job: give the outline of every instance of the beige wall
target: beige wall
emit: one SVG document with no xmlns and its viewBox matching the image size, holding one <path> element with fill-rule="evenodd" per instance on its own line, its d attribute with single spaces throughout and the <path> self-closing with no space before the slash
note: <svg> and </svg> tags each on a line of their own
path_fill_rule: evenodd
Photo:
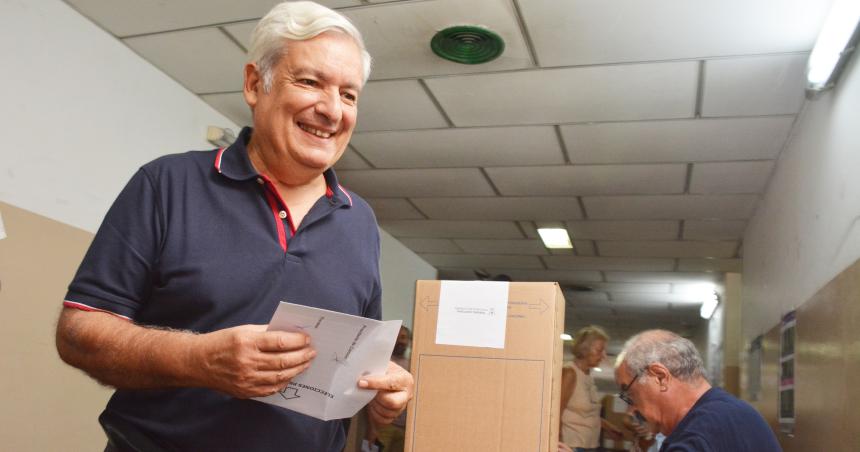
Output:
<svg viewBox="0 0 860 452">
<path fill-rule="evenodd" d="M 0 373 L 2 380 L 0 387 L 0 449 L 14 451 L 100 450 L 105 445 L 105 438 L 96 420 L 110 394 L 109 390 L 98 385 L 84 374 L 64 364 L 57 355 L 54 344 L 54 328 L 66 288 L 92 238 L 90 233 L 0 202 L 0 208 L 8 237 L 0 241 L 0 343 Z"/>
<path fill-rule="evenodd" d="M 860 260 L 843 272 L 796 310 L 795 403 L 796 424 L 793 436 L 778 433 L 778 437 L 785 451 L 855 451 L 860 443 L 860 385 L 855 381 L 860 373 L 860 285 Z M 777 405 L 779 361 L 779 325 L 777 324 L 766 334 L 763 344 L 762 393 L 759 400 L 751 402 L 778 432 Z M 743 396 L 749 399 L 746 383 Z"/>
</svg>

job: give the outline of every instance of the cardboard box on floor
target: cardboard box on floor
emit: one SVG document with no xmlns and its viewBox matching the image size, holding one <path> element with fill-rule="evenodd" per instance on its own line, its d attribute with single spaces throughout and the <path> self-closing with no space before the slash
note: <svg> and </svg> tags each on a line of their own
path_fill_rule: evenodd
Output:
<svg viewBox="0 0 860 452">
<path fill-rule="evenodd" d="M 560 383 L 562 359 L 562 342 L 559 335 L 563 332 L 565 302 L 558 283 L 511 282 L 509 286 L 504 348 L 493 348 L 436 344 L 438 311 L 441 281 L 417 281 L 411 365 L 416 385 L 416 393 L 409 406 L 405 450 L 409 452 L 469 451 L 516 452 L 531 451 L 542 452 L 557 451 L 558 438 Z"/>
</svg>

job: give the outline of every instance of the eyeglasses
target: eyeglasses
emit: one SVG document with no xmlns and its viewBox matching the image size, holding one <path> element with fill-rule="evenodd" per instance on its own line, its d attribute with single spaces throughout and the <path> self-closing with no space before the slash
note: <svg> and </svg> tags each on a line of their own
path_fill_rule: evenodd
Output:
<svg viewBox="0 0 860 452">
<path fill-rule="evenodd" d="M 628 385 L 622 385 L 621 390 L 618 394 L 619 398 L 630 406 L 634 406 L 634 403 L 630 396 L 628 392 L 636 380 L 642 373 L 637 373 Z"/>
</svg>

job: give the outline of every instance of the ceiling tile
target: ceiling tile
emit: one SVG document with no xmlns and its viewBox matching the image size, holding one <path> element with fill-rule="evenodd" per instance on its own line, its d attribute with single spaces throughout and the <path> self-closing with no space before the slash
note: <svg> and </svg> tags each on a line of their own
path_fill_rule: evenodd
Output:
<svg viewBox="0 0 860 452">
<path fill-rule="evenodd" d="M 573 240 L 573 245 L 576 255 L 581 256 L 592 256 L 596 255 L 596 251 L 594 242 L 587 240 Z"/>
<path fill-rule="evenodd" d="M 479 198 L 413 198 L 415 205 L 431 219 L 468 219 L 491 220 L 545 220 L 550 221 L 582 218 L 578 201 L 575 197 L 483 197 Z"/>
<path fill-rule="evenodd" d="M 593 281 L 602 281 L 600 271 L 565 270 L 530 270 L 510 269 L 489 268 L 485 269 L 492 274 L 507 274 L 514 281 L 557 282 L 561 284 L 570 284 Z"/>
<path fill-rule="evenodd" d="M 805 79 L 805 71 L 808 54 L 791 55 L 761 56 L 710 60 L 706 62 L 703 86 L 702 116 L 731 116 L 754 115 L 794 114 L 799 111 L 804 99 Z"/>
<path fill-rule="evenodd" d="M 375 215 L 378 220 L 403 220 L 424 219 L 425 217 L 410 204 L 406 199 L 398 198 L 367 198 L 366 200 L 372 207 Z"/>
<path fill-rule="evenodd" d="M 451 221 L 429 220 L 395 220 L 391 221 L 380 220 L 380 227 L 397 238 L 407 237 L 430 238 L 493 238 L 504 239 L 523 238 L 523 234 L 514 222 L 498 221 Z"/>
<path fill-rule="evenodd" d="M 666 195 L 664 196 L 606 196 L 584 197 L 583 202 L 589 217 L 595 219 L 744 219 L 752 217 L 759 195 Z"/>
<path fill-rule="evenodd" d="M 144 58 L 194 93 L 234 92 L 242 89 L 243 79 L 243 69 L 246 58 L 245 53 L 223 33 L 215 27 L 204 28 L 158 34 L 124 39 L 125 43 Z"/>
<path fill-rule="evenodd" d="M 401 78 L 419 76 L 505 70 L 532 67 L 531 57 L 522 35 L 515 10 L 508 0 L 473 0 L 466 2 L 459 0 L 439 0 L 430 2 L 405 2 L 391 3 L 381 7 L 358 8 L 345 11 L 345 15 L 353 22 L 362 33 L 368 50 L 374 58 L 372 77 L 378 79 Z M 504 54 L 489 62 L 478 65 L 466 65 L 445 60 L 435 55 L 431 49 L 430 42 L 436 32 L 453 25 L 477 24 L 498 34 L 505 41 Z"/>
<path fill-rule="evenodd" d="M 671 289 L 670 284 L 666 283 L 591 283 L 586 285 L 596 290 L 614 293 L 637 293 L 641 292 L 650 293 L 669 293 Z"/>
<path fill-rule="evenodd" d="M 200 96 L 204 101 L 231 120 L 239 126 L 248 126 L 252 125 L 252 118 L 250 109 L 245 100 L 241 92 L 232 93 L 210 94 Z"/>
<path fill-rule="evenodd" d="M 571 256 L 543 256 L 542 258 L 549 269 L 564 270 L 612 270 L 635 271 L 671 271 L 674 267 L 674 259 L 642 258 L 591 257 Z"/>
<path fill-rule="evenodd" d="M 343 170 L 364 169 L 370 169 L 371 167 L 354 148 L 350 146 L 336 163 L 334 167 L 337 171 Z"/>
<path fill-rule="evenodd" d="M 733 257 L 738 243 L 734 241 L 679 241 L 599 241 L 597 245 L 601 256 L 632 257 Z"/>
<path fill-rule="evenodd" d="M 463 280 L 470 281 L 478 279 L 474 271 L 475 270 L 463 268 L 437 268 L 438 272 L 438 278 L 441 280 Z"/>
<path fill-rule="evenodd" d="M 605 273 L 607 282 L 655 283 L 689 283 L 716 282 L 720 280 L 722 276 L 721 274 L 711 273 L 673 272 L 660 272 L 646 271 L 642 272 L 620 271 L 607 271 Z"/>
<path fill-rule="evenodd" d="M 626 302 L 641 303 L 653 302 L 674 303 L 700 303 L 703 301 L 697 296 L 688 294 L 660 293 L 647 293 L 641 292 L 639 293 L 613 293 L 611 299 L 615 302 L 622 303 Z"/>
<path fill-rule="evenodd" d="M 686 165 L 678 164 L 667 164 L 661 165 L 651 164 L 649 165 L 604 165 L 525 167 L 505 167 L 487 168 L 486 171 L 495 185 L 503 195 L 514 196 L 628 194 L 666 194 L 683 192 L 686 179 Z"/>
<path fill-rule="evenodd" d="M 585 221 L 568 221 L 565 226 L 575 239 L 616 240 L 672 240 L 678 237 L 679 221 L 611 221 L 587 220 Z"/>
<path fill-rule="evenodd" d="M 124 36 L 195 27 L 205 25 L 261 18 L 278 2 L 274 0 L 245 0 L 241 2 L 230 0 L 189 0 L 175 1 L 105 0 L 65 0 L 77 10 L 115 35 Z M 361 0 L 319 0 L 318 3 L 331 8 L 359 5 Z"/>
<path fill-rule="evenodd" d="M 529 127 L 507 127 L 421 130 L 417 131 L 355 133 L 350 142 L 371 162 L 378 168 L 411 168 L 444 167 L 541 165 L 565 163 L 558 139 L 553 128 L 545 126 Z"/>
<path fill-rule="evenodd" d="M 600 304 L 607 303 L 609 298 L 606 292 L 596 291 L 563 290 L 563 294 L 567 303 L 571 303 L 576 304 L 584 302 L 596 302 Z"/>
<path fill-rule="evenodd" d="M 544 267 L 537 256 L 488 255 L 462 254 L 440 254 L 422 253 L 419 256 L 431 265 L 441 267 L 481 268 L 488 267 L 502 267 L 516 269 L 540 269 Z"/>
<path fill-rule="evenodd" d="M 751 161 L 747 162 L 698 163 L 693 165 L 689 193 L 763 193 L 773 167 L 774 161 Z"/>
<path fill-rule="evenodd" d="M 660 119 L 692 117 L 695 103 L 698 67 L 695 62 L 672 62 L 668 63 L 641 64 L 529 71 L 446 77 L 427 79 L 426 83 L 455 125 L 460 126 L 544 124 L 613 120 Z"/>
<path fill-rule="evenodd" d="M 420 238 L 398 238 L 399 241 L 413 251 L 417 253 L 461 253 L 464 251 L 459 247 L 450 239 Z M 473 274 L 471 278 L 475 278 Z"/>
<path fill-rule="evenodd" d="M 688 240 L 726 240 L 741 239 L 745 230 L 746 225 L 746 221 L 742 220 L 686 220 L 684 223 L 683 239 Z"/>
<path fill-rule="evenodd" d="M 343 185 L 364 197 L 422 197 L 445 196 L 490 196 L 495 195 L 492 188 L 478 169 L 464 168 L 460 169 L 384 169 L 339 171 L 338 176 Z"/>
<path fill-rule="evenodd" d="M 706 271 L 721 272 L 742 272 L 742 259 L 680 259 L 678 269 L 680 271 L 688 271 L 699 272 Z"/>
<path fill-rule="evenodd" d="M 654 0 L 647 2 L 635 0 L 617 0 L 609 4 L 600 0 L 532 0 L 519 2 L 524 18 L 541 65 L 550 66 L 696 58 L 707 56 L 772 53 L 811 50 L 828 10 L 830 1 L 804 2 L 787 4 L 779 0 L 748 1 L 740 0 L 725 0 L 717 2 L 691 2 L 684 0 Z"/>
<path fill-rule="evenodd" d="M 786 141 L 795 116 L 775 116 L 771 117 L 692 119 L 687 120 L 653 121 L 567 125 L 561 126 L 561 132 L 571 160 L 575 164 L 675 162 L 685 162 L 774 159 Z"/>
<path fill-rule="evenodd" d="M 447 122 L 426 92 L 417 80 L 401 80 L 397 81 L 388 81 L 368 82 L 363 89 L 360 97 L 358 119 L 356 127 L 356 132 L 386 130 L 439 128 L 448 126 Z"/>
<path fill-rule="evenodd" d="M 483 254 L 501 254 L 524 255 L 544 255 L 548 254 L 547 250 L 539 240 L 533 239 L 499 240 L 501 239 L 457 239 L 453 241 L 466 253 Z"/>
</svg>

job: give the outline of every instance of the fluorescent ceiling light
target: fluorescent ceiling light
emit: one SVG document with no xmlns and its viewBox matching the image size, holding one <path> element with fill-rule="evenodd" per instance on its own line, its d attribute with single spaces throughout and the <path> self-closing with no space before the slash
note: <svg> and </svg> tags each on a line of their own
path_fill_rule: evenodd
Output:
<svg viewBox="0 0 860 452">
<path fill-rule="evenodd" d="M 573 248 L 570 238 L 565 228 L 538 228 L 537 231 L 546 248 L 557 249 L 566 248 L 568 249 Z"/>
<path fill-rule="evenodd" d="M 833 87 L 856 45 L 858 37 L 858 21 L 860 21 L 860 3 L 856 0 L 836 0 L 832 6 L 829 14 L 822 28 L 807 64 L 807 97 L 812 97 L 824 90 Z"/>
<path fill-rule="evenodd" d="M 570 341 L 573 339 L 572 336 L 566 333 L 562 333 L 560 336 L 562 340 L 566 341 Z"/>
</svg>

